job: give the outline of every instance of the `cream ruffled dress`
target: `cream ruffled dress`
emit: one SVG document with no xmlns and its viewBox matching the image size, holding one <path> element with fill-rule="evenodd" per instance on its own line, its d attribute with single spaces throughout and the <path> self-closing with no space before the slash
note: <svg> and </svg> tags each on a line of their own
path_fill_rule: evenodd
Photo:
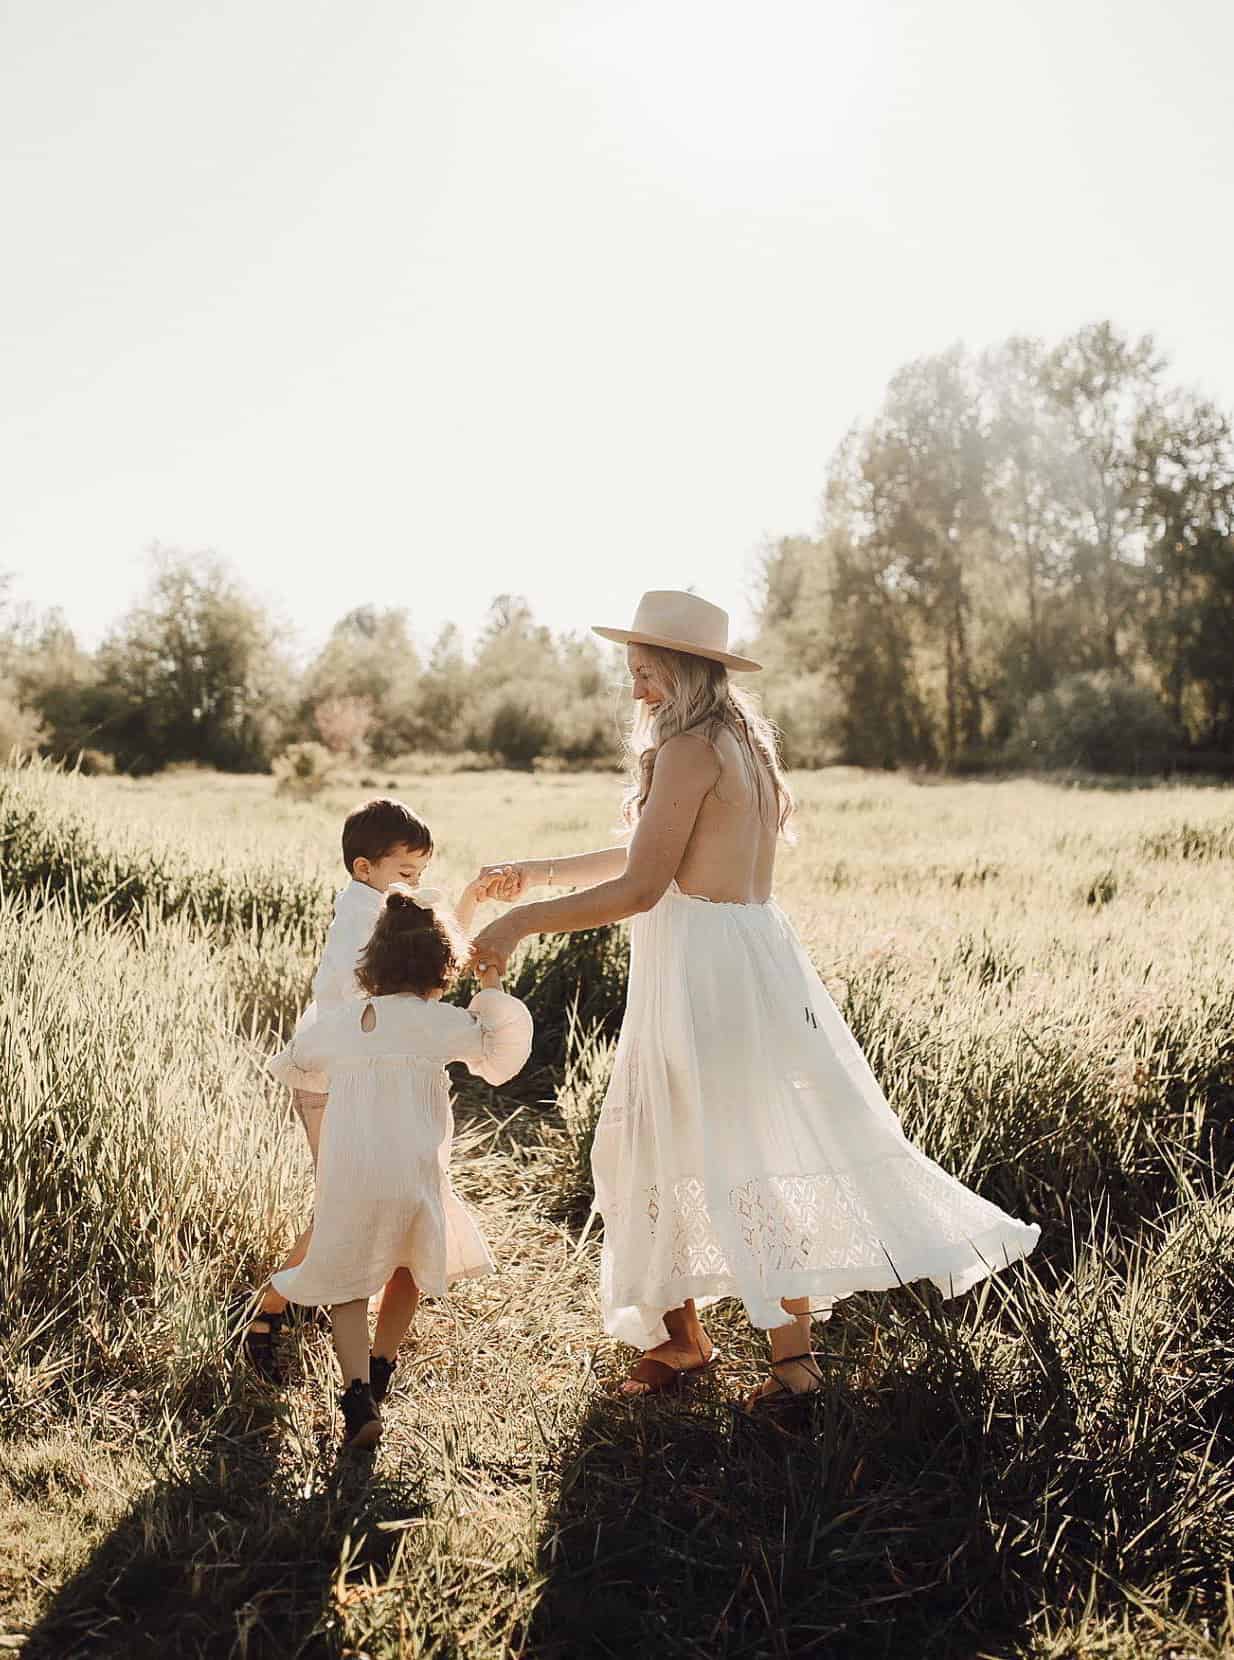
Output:
<svg viewBox="0 0 1234 1660">
<path fill-rule="evenodd" d="M 494 1086 L 519 1072 L 530 1054 L 533 1031 L 531 1016 L 521 1001 L 497 989 L 480 990 L 467 1009 L 406 994 L 359 999 L 316 1016 L 270 1064 L 276 1076 L 321 1072 L 328 1079 L 329 1099 L 319 1148 L 312 1239 L 304 1262 L 272 1276 L 276 1289 L 294 1302 L 311 1305 L 340 1303 L 374 1295 L 399 1266 L 408 1268 L 424 1294 L 441 1295 L 453 1280 L 492 1272 L 494 1264 L 483 1236 L 451 1186 L 448 1170 L 454 1125 L 446 1063 L 457 1060 Z M 365 1031 L 361 1021 L 370 1006 L 375 1016 L 372 1030 Z"/>
<path fill-rule="evenodd" d="M 806 1296 L 820 1317 L 850 1293 L 927 1278 L 953 1296 L 1033 1250 L 1041 1231 L 1012 1217 L 956 1180 L 908 1141 L 855 1040 L 778 905 L 715 902 L 681 892 L 674 883 L 651 910 L 633 918 L 627 1007 L 592 1154 L 597 1207 L 605 1221 L 600 1285 L 606 1331 L 644 1350 L 667 1340 L 663 1314 L 691 1297 L 702 1305 L 724 1296 L 740 1297 L 753 1324 L 764 1329 L 787 1323 L 780 1298 Z"/>
</svg>

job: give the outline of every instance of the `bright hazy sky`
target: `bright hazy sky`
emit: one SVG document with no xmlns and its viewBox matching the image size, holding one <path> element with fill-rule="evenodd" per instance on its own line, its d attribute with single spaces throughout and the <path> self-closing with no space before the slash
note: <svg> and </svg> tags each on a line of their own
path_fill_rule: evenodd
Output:
<svg viewBox="0 0 1234 1660">
<path fill-rule="evenodd" d="M 872 412 L 897 365 L 960 338 L 977 347 L 1019 330 L 1053 336 L 1098 317 L 1157 333 L 1179 377 L 1234 407 L 1232 6 L 1218 0 L 447 0 L 8 0 L 0 11 L 0 188 L 7 249 L 0 272 L 0 564 L 35 605 L 61 605 L 88 644 L 140 593 L 149 543 L 216 549 L 312 648 L 345 609 L 366 601 L 406 606 L 421 641 L 451 618 L 473 633 L 495 592 L 521 592 L 553 627 L 625 623 L 643 587 L 693 585 L 743 618 L 762 539 L 814 528 L 827 456 L 853 418 Z"/>
</svg>

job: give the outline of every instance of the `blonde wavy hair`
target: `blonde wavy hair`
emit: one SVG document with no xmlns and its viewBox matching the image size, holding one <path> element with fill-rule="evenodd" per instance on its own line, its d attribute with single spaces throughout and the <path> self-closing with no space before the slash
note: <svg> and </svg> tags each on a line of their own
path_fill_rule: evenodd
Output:
<svg viewBox="0 0 1234 1660">
<path fill-rule="evenodd" d="M 789 823 L 795 804 L 784 778 L 778 751 L 778 732 L 753 695 L 732 685 L 724 665 L 703 657 L 640 643 L 638 648 L 653 670 L 664 699 L 653 712 L 643 703 L 638 704 L 626 741 L 631 780 L 621 808 L 626 825 L 635 826 L 650 792 L 656 756 L 663 743 L 682 733 L 693 732 L 713 743 L 723 727 L 736 738 L 764 823 L 774 816 L 779 834 L 792 841 Z"/>
</svg>

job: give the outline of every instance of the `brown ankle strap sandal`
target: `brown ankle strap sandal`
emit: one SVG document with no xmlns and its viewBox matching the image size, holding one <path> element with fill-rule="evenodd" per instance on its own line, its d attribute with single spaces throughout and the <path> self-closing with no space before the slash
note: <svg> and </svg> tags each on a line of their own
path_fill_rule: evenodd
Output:
<svg viewBox="0 0 1234 1660">
<path fill-rule="evenodd" d="M 721 1351 L 714 1346 L 706 1359 L 694 1365 L 681 1367 L 672 1365 L 646 1354 L 638 1361 L 618 1386 L 618 1390 L 628 1398 L 638 1398 L 683 1387 L 700 1375 L 712 1371 L 721 1359 Z M 623 1385 L 631 1382 L 645 1385 L 640 1390 L 625 1390 Z"/>
<path fill-rule="evenodd" d="M 768 1376 L 774 1388 L 756 1391 L 746 1399 L 746 1411 L 753 1413 L 767 1407 L 777 1408 L 798 1405 L 819 1393 L 824 1381 L 814 1353 L 806 1352 L 800 1355 L 788 1357 L 768 1365 Z"/>
</svg>

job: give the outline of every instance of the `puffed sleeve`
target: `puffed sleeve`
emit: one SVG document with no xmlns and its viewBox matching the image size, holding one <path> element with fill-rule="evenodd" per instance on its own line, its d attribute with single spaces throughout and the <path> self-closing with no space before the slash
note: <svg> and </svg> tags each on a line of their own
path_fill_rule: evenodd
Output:
<svg viewBox="0 0 1234 1660">
<path fill-rule="evenodd" d="M 494 1086 L 507 1081 L 523 1068 L 530 1054 L 534 1030 L 531 1015 L 522 1001 L 500 990 L 489 988 L 476 993 L 468 1007 L 469 1026 L 461 1031 L 453 1058 L 464 1061 L 471 1072 Z"/>
<path fill-rule="evenodd" d="M 302 1017 L 290 1042 L 267 1063 L 269 1071 L 291 1088 L 325 1091 L 328 1086 L 329 1061 L 339 1053 L 341 1028 L 337 1011 L 324 1014 L 311 1004 Z"/>
</svg>

